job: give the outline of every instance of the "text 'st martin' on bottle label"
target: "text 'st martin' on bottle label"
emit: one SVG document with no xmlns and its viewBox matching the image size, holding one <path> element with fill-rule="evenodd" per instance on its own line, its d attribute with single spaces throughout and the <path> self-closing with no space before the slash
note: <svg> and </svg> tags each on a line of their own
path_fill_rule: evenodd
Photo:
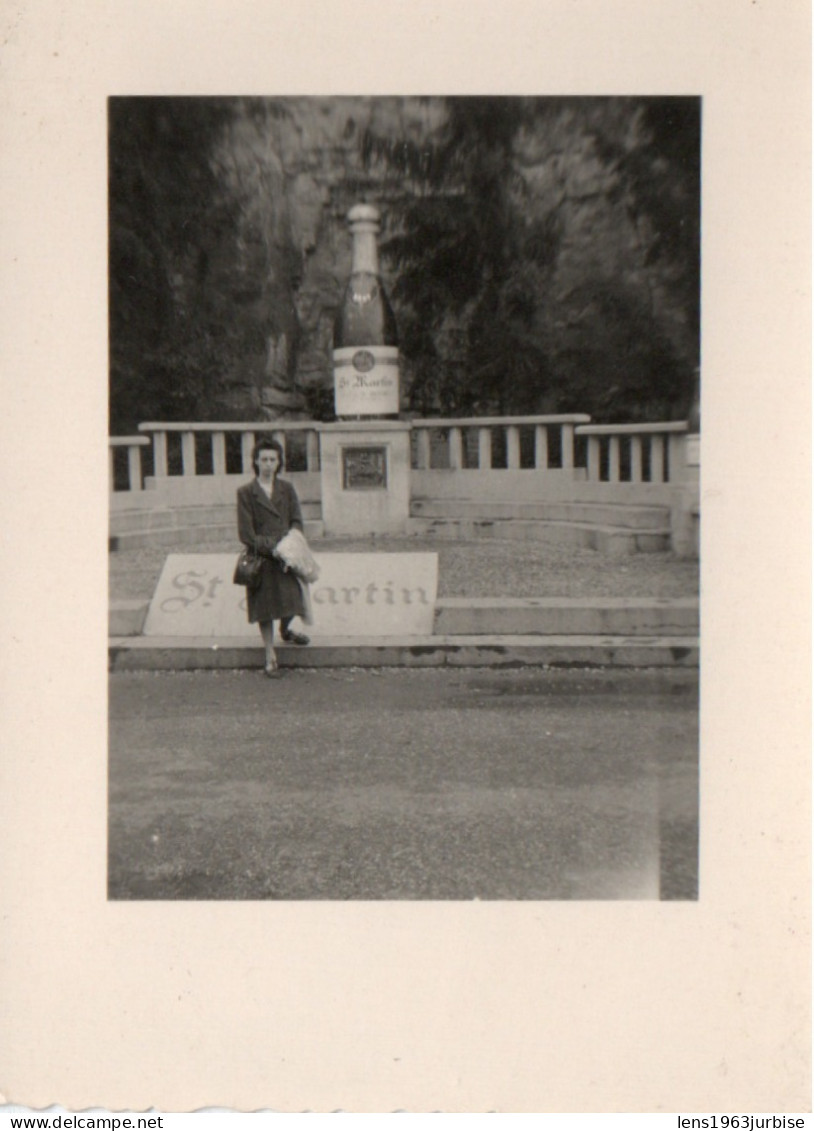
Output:
<svg viewBox="0 0 814 1131">
<path fill-rule="evenodd" d="M 333 353 L 336 413 L 340 416 L 394 414 L 399 413 L 399 393 L 398 346 L 368 345 L 337 348 Z"/>
</svg>

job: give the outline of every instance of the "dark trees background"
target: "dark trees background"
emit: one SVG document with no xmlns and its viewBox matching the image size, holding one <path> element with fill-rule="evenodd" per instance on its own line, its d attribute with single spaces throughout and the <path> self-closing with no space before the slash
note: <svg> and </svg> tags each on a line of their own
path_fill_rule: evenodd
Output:
<svg viewBox="0 0 814 1131">
<path fill-rule="evenodd" d="M 586 411 L 599 421 L 685 418 L 700 352 L 700 100 L 692 98 L 486 98 L 362 99 L 113 98 L 109 102 L 110 424 L 113 433 L 129 432 L 143 419 L 271 419 L 331 410 L 330 328 L 350 259 L 344 215 L 355 199 L 371 199 L 383 209 L 382 262 L 401 330 L 404 410 L 425 415 Z"/>
<path fill-rule="evenodd" d="M 417 185 L 417 193 L 400 208 L 400 232 L 385 242 L 383 252 L 394 263 L 394 296 L 400 308 L 404 358 L 409 371 L 411 407 L 427 414 L 437 409 L 450 414 L 522 411 L 534 408 L 535 389 L 549 385 L 550 368 L 545 326 L 541 318 L 547 277 L 556 258 L 558 243 L 556 215 L 550 210 L 535 214 L 525 207 L 527 190 L 516 169 L 515 140 L 529 114 L 527 102 L 518 98 L 449 99 L 448 120 L 437 141 L 420 149 L 387 137 L 365 136 L 362 153 L 368 166 L 381 162 Z"/>
<path fill-rule="evenodd" d="M 130 430 L 141 419 L 176 420 L 196 414 L 207 401 L 216 404 L 229 363 L 232 342 L 229 308 L 212 275 L 217 246 L 229 241 L 234 228 L 234 209 L 221 190 L 210 159 L 213 143 L 230 110 L 228 101 L 217 99 L 115 98 L 109 101 L 109 266 L 110 424 L 112 433 Z"/>
<path fill-rule="evenodd" d="M 428 413 L 435 407 L 446 413 L 581 411 L 599 420 L 649 420 L 686 415 L 699 358 L 700 303 L 700 102 L 696 99 L 450 98 L 447 122 L 432 145 L 420 149 L 383 136 L 366 136 L 362 150 L 369 166 L 379 162 L 418 187 L 400 209 L 401 231 L 384 245 L 394 265 L 412 407 Z"/>
</svg>

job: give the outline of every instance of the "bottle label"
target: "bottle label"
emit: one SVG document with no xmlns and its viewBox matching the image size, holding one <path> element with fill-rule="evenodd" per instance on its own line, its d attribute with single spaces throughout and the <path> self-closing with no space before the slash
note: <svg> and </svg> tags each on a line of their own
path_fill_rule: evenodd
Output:
<svg viewBox="0 0 814 1131">
<path fill-rule="evenodd" d="M 368 345 L 338 348 L 333 351 L 334 382 L 335 388 L 335 411 L 338 416 L 397 414 L 399 410 L 398 348 L 393 346 Z"/>
</svg>

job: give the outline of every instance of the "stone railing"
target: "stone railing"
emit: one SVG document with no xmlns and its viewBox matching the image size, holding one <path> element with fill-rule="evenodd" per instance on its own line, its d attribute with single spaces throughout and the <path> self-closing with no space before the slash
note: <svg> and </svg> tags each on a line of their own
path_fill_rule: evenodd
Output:
<svg viewBox="0 0 814 1131">
<path fill-rule="evenodd" d="M 684 477 L 686 422 L 604 425 L 594 425 L 587 414 L 558 415 L 467 418 L 423 418 L 410 421 L 413 470 L 420 471 L 552 471 L 593 484 L 671 484 Z M 320 472 L 320 423 L 313 421 L 254 422 L 192 423 L 145 422 L 139 425 L 139 436 L 112 437 L 109 442 L 111 487 L 118 494 L 142 491 L 146 477 L 155 483 L 231 475 L 252 475 L 251 452 L 257 436 L 270 434 L 282 444 L 289 472 Z"/>
<path fill-rule="evenodd" d="M 568 471 L 575 467 L 575 427 L 590 422 L 590 416 L 583 414 L 436 419 L 429 418 L 415 419 L 411 423 L 415 438 L 414 451 L 414 468 L 424 470 L 438 465 L 454 470 L 472 467 L 482 471 L 501 466 L 509 470 L 520 470 L 523 466 L 540 470 L 556 467 Z M 502 457 L 497 465 L 493 462 L 496 450 Z M 437 463 L 433 456 L 438 454 L 442 457 Z"/>
<path fill-rule="evenodd" d="M 293 468 L 310 472 L 319 472 L 319 423 L 312 421 L 277 421 L 264 426 L 263 422 L 195 423 L 146 422 L 139 425 L 139 436 L 113 437 L 110 441 L 111 482 L 118 491 L 141 491 L 144 474 L 142 450 L 149 446 L 150 475 L 158 480 L 171 476 L 251 474 L 251 451 L 258 434 L 272 435 L 294 459 Z M 533 468 L 539 471 L 554 467 L 567 471 L 575 467 L 575 429 L 591 420 L 585 413 L 526 417 L 426 418 L 413 420 L 413 466 L 417 469 L 443 468 L 452 470 L 473 467 L 480 470 Z M 127 465 L 117 458 L 117 449 L 127 448 Z"/>
<path fill-rule="evenodd" d="M 638 484 L 647 482 L 659 484 L 675 481 L 684 465 L 682 447 L 687 429 L 686 421 L 621 425 L 581 425 L 576 428 L 576 435 L 585 438 L 587 445 L 587 473 L 589 482 L 629 483 Z"/>
<path fill-rule="evenodd" d="M 137 492 L 143 489 L 144 474 L 142 462 L 142 449 L 149 447 L 150 441 L 146 436 L 122 436 L 109 438 L 109 476 L 110 490 L 114 491 L 119 487 L 123 490 Z M 119 459 L 119 453 L 126 453 L 126 462 Z"/>
<path fill-rule="evenodd" d="M 139 432 L 152 434 L 153 475 L 157 478 L 166 477 L 170 472 L 169 442 L 176 440 L 179 444 L 179 474 L 193 476 L 202 472 L 220 475 L 231 473 L 252 474 L 251 451 L 258 435 L 270 435 L 280 443 L 286 453 L 294 436 L 302 440 L 304 470 L 319 471 L 319 441 L 316 423 L 312 421 L 298 422 L 287 421 L 270 423 L 265 426 L 260 422 L 238 423 L 166 423 L 146 422 L 139 425 Z"/>
</svg>

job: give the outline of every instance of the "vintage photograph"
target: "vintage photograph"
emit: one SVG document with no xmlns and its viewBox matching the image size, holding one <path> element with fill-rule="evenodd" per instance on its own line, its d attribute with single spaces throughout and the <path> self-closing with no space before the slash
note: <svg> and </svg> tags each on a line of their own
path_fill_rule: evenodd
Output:
<svg viewBox="0 0 814 1131">
<path fill-rule="evenodd" d="M 508 1113 L 564 1121 L 789 1118 L 811 1110 L 810 827 L 811 5 L 679 0 L 385 0 L 368 7 L 327 0 L 62 5 L 30 0 L 8 12 L 3 39 L 2 372 L 8 387 L 0 422 L 4 491 L 2 844 L 0 1012 L 5 1019 L 0 1101 L 41 1122 L 65 1112 L 159 1121 L 190 1113 Z"/>
<path fill-rule="evenodd" d="M 112 97 L 107 100 L 110 410 L 108 900 L 697 900 L 699 892 L 700 235 L 702 98 L 691 96 L 358 96 L 337 97 Z"/>
</svg>

